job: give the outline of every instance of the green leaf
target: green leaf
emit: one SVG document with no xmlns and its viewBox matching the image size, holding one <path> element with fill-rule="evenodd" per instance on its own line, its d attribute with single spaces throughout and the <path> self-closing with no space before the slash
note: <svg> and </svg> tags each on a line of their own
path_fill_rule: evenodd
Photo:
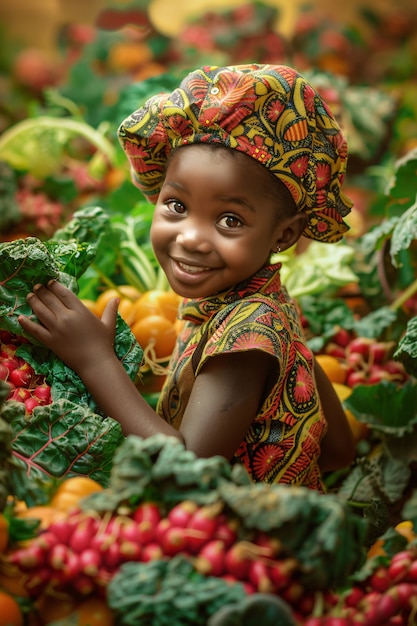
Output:
<svg viewBox="0 0 417 626">
<path fill-rule="evenodd" d="M 392 234 L 390 250 L 391 260 L 394 267 L 398 267 L 400 265 L 399 256 L 400 251 L 408 249 L 412 243 L 417 239 L 417 193 L 415 190 L 414 202 L 399 219 L 394 229 Z"/>
<path fill-rule="evenodd" d="M 410 379 L 401 387 L 390 381 L 383 381 L 375 385 L 357 385 L 349 396 L 343 402 L 344 406 L 352 412 L 358 420 L 367 423 L 373 428 L 382 432 L 400 437 L 408 433 L 412 433 L 417 420 L 417 384 Z"/>
<path fill-rule="evenodd" d="M 401 158 L 396 161 L 394 165 L 394 173 L 386 189 L 386 194 L 397 201 L 404 208 L 414 203 L 416 195 L 416 181 L 417 159 L 417 149 L 413 149 L 408 152 Z"/>
<path fill-rule="evenodd" d="M 400 339 L 393 357 L 402 363 L 409 374 L 417 378 L 417 316 L 408 321 L 406 331 L 404 335 Z"/>
<path fill-rule="evenodd" d="M 40 478 L 44 480 L 52 477 L 59 479 L 65 476 L 76 475 L 90 476 L 104 486 L 108 484 L 114 452 L 124 439 L 119 423 L 109 417 L 105 419 L 94 413 L 87 407 L 66 399 L 60 399 L 49 405 L 36 407 L 29 419 L 23 413 L 16 416 L 12 423 L 15 434 L 12 444 L 13 455 L 26 469 L 26 475 L 32 479 Z"/>
<path fill-rule="evenodd" d="M 56 242 L 52 241 L 42 242 L 34 236 L 0 244 L 0 327 L 19 336 L 24 334 L 20 325 L 17 320 L 18 314 L 31 315 L 32 311 L 25 298 L 37 282 L 47 283 L 51 279 L 58 280 L 76 292 L 76 278 L 83 273 L 95 255 L 95 249 L 92 245 L 79 244 L 75 241 L 63 242 Z"/>
<path fill-rule="evenodd" d="M 112 163 L 114 156 L 114 146 L 102 134 L 91 126 L 82 121 L 72 119 L 46 116 L 41 116 L 21 121 L 2 133 L 0 140 L 0 159 L 18 171 L 27 171 L 39 178 L 43 178 L 56 172 L 61 166 L 63 153 L 70 139 L 80 136 L 89 142 Z"/>
<path fill-rule="evenodd" d="M 392 323 L 396 321 L 398 315 L 397 311 L 388 306 L 383 306 L 362 317 L 355 321 L 353 327 L 357 335 L 361 337 L 365 337 L 374 339 L 380 337 L 385 330 L 390 327 Z"/>
</svg>

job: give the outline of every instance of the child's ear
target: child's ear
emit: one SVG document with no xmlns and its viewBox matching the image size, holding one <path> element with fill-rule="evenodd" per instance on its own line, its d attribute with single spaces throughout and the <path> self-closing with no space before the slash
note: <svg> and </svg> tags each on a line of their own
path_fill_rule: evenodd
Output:
<svg viewBox="0 0 417 626">
<path fill-rule="evenodd" d="M 306 225 L 307 217 L 304 213 L 298 213 L 298 214 L 281 222 L 278 229 L 276 240 L 276 249 L 283 251 L 293 246 L 301 236 Z"/>
</svg>

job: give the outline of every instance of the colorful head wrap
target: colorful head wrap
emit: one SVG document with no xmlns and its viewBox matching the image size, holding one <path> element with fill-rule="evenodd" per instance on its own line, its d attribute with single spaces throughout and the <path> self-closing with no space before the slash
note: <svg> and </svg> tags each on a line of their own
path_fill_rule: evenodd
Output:
<svg viewBox="0 0 417 626">
<path fill-rule="evenodd" d="M 304 211 L 308 216 L 308 222 L 303 233 L 306 237 L 327 242 L 337 242 L 348 229 L 342 218 L 350 212 L 352 202 L 341 193 L 347 162 L 347 145 L 345 137 L 329 108 L 307 80 L 294 69 L 284 66 L 250 64 L 231 67 L 204 67 L 188 74 L 171 94 L 162 93 L 149 98 L 144 105 L 121 124 L 118 132 L 121 144 L 130 162 L 133 181 L 151 202 L 156 202 L 164 179 L 167 160 L 172 150 L 181 146 L 198 143 L 219 143 L 247 154 L 264 165 L 286 185 L 299 211 Z"/>
</svg>

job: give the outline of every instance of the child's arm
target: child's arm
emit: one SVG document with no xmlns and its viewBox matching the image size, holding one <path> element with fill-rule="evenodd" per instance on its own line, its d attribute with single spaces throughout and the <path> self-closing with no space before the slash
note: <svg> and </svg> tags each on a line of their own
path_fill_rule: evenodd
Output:
<svg viewBox="0 0 417 626">
<path fill-rule="evenodd" d="M 106 308 L 101 320 L 85 307 L 78 297 L 60 283 L 53 281 L 46 286 L 36 285 L 33 293 L 28 295 L 28 301 L 40 323 L 36 323 L 27 317 L 19 316 L 19 322 L 23 328 L 53 351 L 56 355 L 78 374 L 104 413 L 120 422 L 125 435 L 132 433 L 145 437 L 161 432 L 178 437 L 179 433 L 171 427 L 154 412 L 138 391 L 115 354 L 114 348 L 115 326 L 118 301 L 113 299 Z"/>
<path fill-rule="evenodd" d="M 315 360 L 315 375 L 321 403 L 328 426 L 328 430 L 321 443 L 322 452 L 319 461 L 320 468 L 322 472 L 332 471 L 350 466 L 354 459 L 355 455 L 355 446 L 351 430 L 340 401 L 329 379 L 317 362 Z"/>
<path fill-rule="evenodd" d="M 258 351 L 221 356 L 209 360 L 196 380 L 179 432 L 166 423 L 144 400 L 118 360 L 113 348 L 117 300 L 109 304 L 100 320 L 70 291 L 57 282 L 52 282 L 47 287 L 39 286 L 27 298 L 40 324 L 22 316 L 18 319 L 22 327 L 53 351 L 70 367 L 77 372 L 103 412 L 120 423 L 125 435 L 135 434 L 145 438 L 157 433 L 179 437 L 197 456 L 206 457 L 220 454 L 230 459 L 242 441 L 258 409 L 269 373 L 274 364 L 272 357 Z"/>
</svg>

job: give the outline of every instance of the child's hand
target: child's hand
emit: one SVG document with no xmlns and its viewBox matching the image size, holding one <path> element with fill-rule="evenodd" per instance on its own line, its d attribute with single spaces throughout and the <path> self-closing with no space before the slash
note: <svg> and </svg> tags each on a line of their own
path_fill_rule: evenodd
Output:
<svg viewBox="0 0 417 626">
<path fill-rule="evenodd" d="M 96 363 L 114 357 L 114 342 L 118 300 L 114 299 L 109 302 L 100 320 L 83 304 L 79 298 L 68 289 L 56 281 L 50 281 L 47 286 L 35 285 L 33 293 L 28 294 L 27 300 L 38 319 L 38 323 L 25 316 L 19 316 L 18 320 L 22 328 L 53 351 L 59 358 L 78 373 L 92 367 Z"/>
</svg>

